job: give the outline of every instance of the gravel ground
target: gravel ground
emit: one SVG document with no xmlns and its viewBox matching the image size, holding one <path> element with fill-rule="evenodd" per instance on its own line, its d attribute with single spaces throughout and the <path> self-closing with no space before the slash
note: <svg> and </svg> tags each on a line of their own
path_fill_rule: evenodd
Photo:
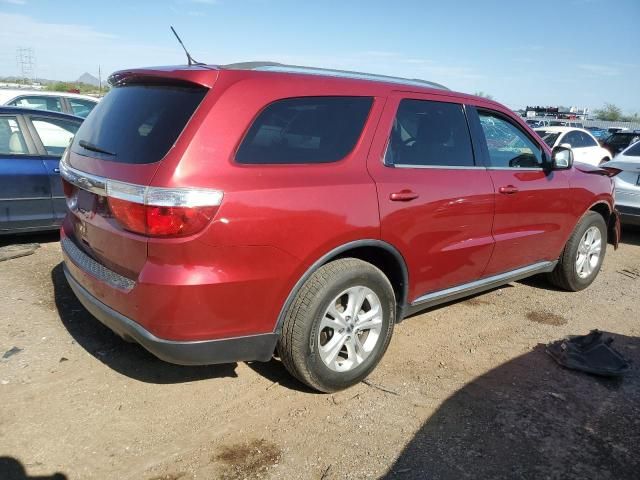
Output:
<svg viewBox="0 0 640 480">
<path fill-rule="evenodd" d="M 227 479 L 494 478 L 638 478 L 640 463 L 640 331 L 638 308 L 640 297 L 640 231 L 630 231 L 618 251 L 609 250 L 600 276 L 588 290 L 577 293 L 560 292 L 538 279 L 519 282 L 412 317 L 398 326 L 385 358 L 365 383 L 333 395 L 316 394 L 290 378 L 278 361 L 186 368 L 161 362 L 136 345 L 125 343 L 91 317 L 73 296 L 63 276 L 57 236 L 2 238 L 3 245 L 41 243 L 33 254 L 0 262 L 0 478 L 42 478 L 95 479 Z M 587 334 L 593 327 L 611 333 L 616 348 L 633 363 L 630 373 L 622 380 L 606 380 L 560 368 L 544 352 L 543 344 L 570 334 Z"/>
</svg>

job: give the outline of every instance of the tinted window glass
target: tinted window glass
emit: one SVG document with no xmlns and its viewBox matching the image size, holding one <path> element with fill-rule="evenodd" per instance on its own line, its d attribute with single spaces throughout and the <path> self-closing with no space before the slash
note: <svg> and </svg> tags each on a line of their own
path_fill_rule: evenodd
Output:
<svg viewBox="0 0 640 480">
<path fill-rule="evenodd" d="M 563 136 L 561 140 L 561 144 L 569 144 L 573 148 L 578 148 L 582 146 L 582 140 L 579 132 L 574 131 L 570 131 Z"/>
<path fill-rule="evenodd" d="M 62 112 L 62 106 L 60 98 L 56 96 L 22 96 L 9 103 L 9 105 L 17 106 L 27 108 L 51 111 Z"/>
<path fill-rule="evenodd" d="M 344 158 L 354 147 L 361 133 L 372 104 L 372 97 L 306 97 L 280 100 L 268 105 L 258 116 L 250 128 L 236 154 L 236 162 L 247 164 L 294 164 L 334 162 Z"/>
<path fill-rule="evenodd" d="M 96 105 L 96 102 L 91 102 L 93 101 L 79 99 L 67 98 L 67 102 L 68 101 L 72 109 L 74 115 L 86 118 L 87 116 Z"/>
<path fill-rule="evenodd" d="M 640 142 L 637 142 L 627 150 L 624 153 L 624 155 L 629 156 L 640 156 Z"/>
<path fill-rule="evenodd" d="M 597 142 L 589 135 L 583 132 L 580 132 L 580 133 L 582 140 L 582 146 L 586 147 L 590 147 L 597 146 Z"/>
<path fill-rule="evenodd" d="M 607 138 L 606 143 L 613 146 L 618 147 L 625 147 L 635 142 L 640 139 L 640 135 L 632 133 L 616 133 Z"/>
<path fill-rule="evenodd" d="M 73 122 L 66 120 L 49 118 L 33 117 L 31 121 L 39 136 L 48 155 L 61 156 L 64 151 L 69 145 L 71 140 L 80 126 L 80 122 Z"/>
<path fill-rule="evenodd" d="M 539 147 L 520 129 L 500 116 L 486 111 L 478 111 L 480 122 L 484 133 L 488 149 L 490 166 L 494 167 L 527 168 L 533 168 L 542 167 L 542 153 Z"/>
<path fill-rule="evenodd" d="M 400 102 L 390 137 L 385 159 L 385 163 L 401 165 L 456 166 L 474 166 L 474 160 L 470 137 L 463 108 L 461 104 L 405 99 Z"/>
<path fill-rule="evenodd" d="M 2 116 L 0 119 L 0 154 L 7 155 L 14 155 L 27 154 L 28 150 L 21 131 L 17 122 L 16 117 Z"/>
<path fill-rule="evenodd" d="M 104 158 L 115 162 L 142 164 L 156 162 L 162 159 L 176 140 L 197 107 L 207 92 L 206 88 L 180 86 L 132 84 L 113 88 L 96 106 L 91 115 L 82 125 L 78 131 L 72 148 L 74 152 L 84 155 Z M 112 154 L 108 155 L 83 148 L 78 144 L 82 141 Z"/>
</svg>

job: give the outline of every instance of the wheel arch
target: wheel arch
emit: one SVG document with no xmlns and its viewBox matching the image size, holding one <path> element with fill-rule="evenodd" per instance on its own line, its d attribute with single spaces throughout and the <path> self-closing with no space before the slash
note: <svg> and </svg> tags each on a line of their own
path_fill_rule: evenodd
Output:
<svg viewBox="0 0 640 480">
<path fill-rule="evenodd" d="M 396 248 L 390 244 L 381 240 L 373 239 L 364 239 L 350 242 L 336 247 L 323 255 L 312 264 L 297 281 L 289 293 L 279 313 L 274 330 L 275 334 L 280 334 L 286 313 L 298 292 L 307 279 L 320 267 L 334 260 L 348 257 L 361 259 L 379 268 L 389 279 L 396 297 L 396 323 L 401 321 L 404 316 L 407 307 L 408 285 L 408 272 L 404 258 Z"/>
<path fill-rule="evenodd" d="M 613 245 L 616 250 L 620 239 L 620 223 L 618 213 L 608 202 L 601 200 L 591 205 L 588 211 L 592 211 L 600 214 L 603 218 L 607 227 L 607 243 Z"/>
<path fill-rule="evenodd" d="M 589 207 L 588 211 L 593 211 L 599 213 L 603 218 L 606 224 L 608 225 L 610 216 L 611 214 L 611 210 L 610 206 L 606 201 L 602 200 L 597 202 L 593 204 Z"/>
</svg>

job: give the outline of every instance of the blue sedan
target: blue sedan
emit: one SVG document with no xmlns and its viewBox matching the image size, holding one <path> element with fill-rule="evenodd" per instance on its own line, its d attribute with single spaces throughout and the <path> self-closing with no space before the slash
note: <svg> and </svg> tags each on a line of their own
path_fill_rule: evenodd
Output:
<svg viewBox="0 0 640 480">
<path fill-rule="evenodd" d="M 59 228 L 66 213 L 66 203 L 59 174 L 59 161 L 65 149 L 83 121 L 82 118 L 60 113 L 20 108 L 0 107 L 0 234 L 51 230 Z"/>
</svg>

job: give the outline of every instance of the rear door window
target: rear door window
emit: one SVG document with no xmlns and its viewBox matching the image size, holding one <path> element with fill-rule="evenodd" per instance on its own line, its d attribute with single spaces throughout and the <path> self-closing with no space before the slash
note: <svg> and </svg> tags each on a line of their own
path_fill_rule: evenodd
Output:
<svg viewBox="0 0 640 480">
<path fill-rule="evenodd" d="M 101 158 L 111 161 L 132 164 L 146 164 L 160 161 L 173 145 L 209 89 L 203 87 L 168 85 L 130 84 L 115 87 L 96 105 L 91 116 L 85 120 L 76 135 L 72 148 L 74 153 Z"/>
<path fill-rule="evenodd" d="M 38 117 L 31 117 L 31 121 L 45 149 L 47 155 L 56 156 L 61 156 L 64 151 L 69 145 L 81 123 L 61 119 Z"/>
<path fill-rule="evenodd" d="M 59 112 L 63 111 L 61 99 L 57 96 L 20 96 L 8 104 L 10 105 L 25 108 Z"/>
<path fill-rule="evenodd" d="M 373 101 L 372 97 L 302 97 L 279 100 L 267 106 L 254 121 L 236 153 L 236 162 L 243 164 L 300 164 L 336 162 L 342 159 L 352 151 L 361 134 Z"/>
<path fill-rule="evenodd" d="M 67 98 L 67 100 L 71 108 L 74 115 L 86 118 L 91 111 L 96 105 L 96 102 L 81 99 Z"/>
<path fill-rule="evenodd" d="M 410 99 L 403 99 L 399 105 L 390 136 L 384 163 L 397 165 L 442 167 L 455 166 L 474 166 L 474 159 L 470 136 L 462 104 Z"/>
</svg>

